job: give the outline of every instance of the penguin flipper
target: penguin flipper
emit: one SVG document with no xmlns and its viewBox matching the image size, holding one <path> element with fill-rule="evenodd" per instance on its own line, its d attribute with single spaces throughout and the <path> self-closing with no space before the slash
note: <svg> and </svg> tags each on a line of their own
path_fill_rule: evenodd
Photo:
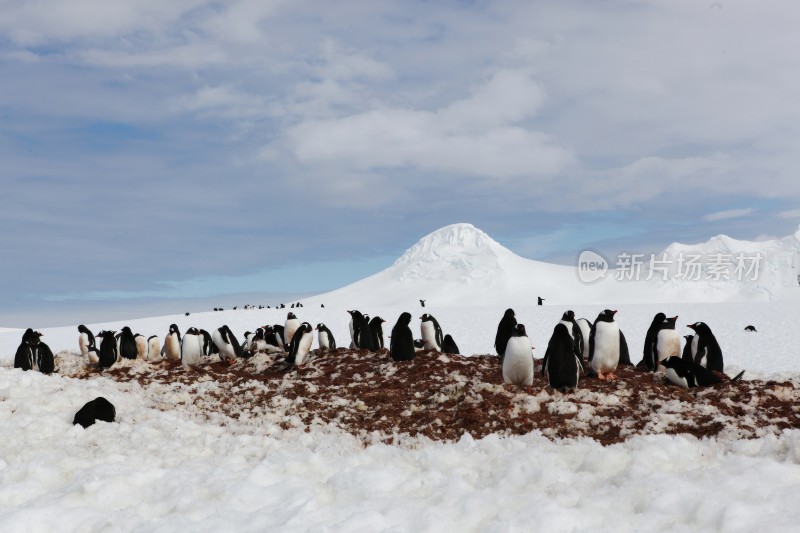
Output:
<svg viewBox="0 0 800 533">
<path fill-rule="evenodd" d="M 742 370 L 740 373 L 730 380 L 731 383 L 736 383 L 740 381 L 741 381 L 742 378 L 744 373 L 745 373 L 745 370 Z"/>
<path fill-rule="evenodd" d="M 623 365 L 633 366 L 631 361 L 627 343 L 624 335 L 621 329 L 619 332 L 619 345 L 620 349 L 619 364 L 625 364 Z"/>
</svg>

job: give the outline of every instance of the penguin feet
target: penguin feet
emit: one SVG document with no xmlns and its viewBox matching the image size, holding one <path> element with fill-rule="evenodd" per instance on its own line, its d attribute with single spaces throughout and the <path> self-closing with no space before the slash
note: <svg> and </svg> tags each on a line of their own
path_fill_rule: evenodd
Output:
<svg viewBox="0 0 800 533">
<path fill-rule="evenodd" d="M 610 373 L 605 376 L 608 381 L 613 381 L 617 379 L 617 377 L 615 374 L 611 373 Z"/>
<path fill-rule="evenodd" d="M 598 379 L 605 381 L 607 379 L 605 375 L 602 373 L 598 372 L 597 375 Z"/>
</svg>

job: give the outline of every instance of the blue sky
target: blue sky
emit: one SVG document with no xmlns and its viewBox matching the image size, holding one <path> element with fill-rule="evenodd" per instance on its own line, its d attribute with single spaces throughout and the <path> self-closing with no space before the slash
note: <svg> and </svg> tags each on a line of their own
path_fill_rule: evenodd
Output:
<svg viewBox="0 0 800 533">
<path fill-rule="evenodd" d="M 700 241 L 722 232 L 743 240 L 788 235 L 800 224 L 800 106 L 799 5 L 791 1 L 673 1 L 457 2 L 371 1 L 336 3 L 295 1 L 92 1 L 40 0 L 0 5 L 0 177 L 4 201 L 0 216 L 0 319 L 6 324 L 72 301 L 207 297 L 227 293 L 307 293 L 333 289 L 381 269 L 425 234 L 447 224 L 469 221 L 524 257 L 571 262 L 580 249 L 659 251 L 673 241 Z"/>
</svg>

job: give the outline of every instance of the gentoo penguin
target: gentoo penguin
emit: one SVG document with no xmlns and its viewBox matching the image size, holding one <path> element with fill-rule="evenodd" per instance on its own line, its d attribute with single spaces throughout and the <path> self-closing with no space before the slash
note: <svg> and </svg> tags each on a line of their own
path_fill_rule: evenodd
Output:
<svg viewBox="0 0 800 533">
<path fill-rule="evenodd" d="M 292 339 L 290 346 L 289 355 L 286 360 L 290 365 L 301 366 L 305 361 L 311 349 L 313 341 L 313 327 L 307 322 L 303 322 L 297 329 Z"/>
<path fill-rule="evenodd" d="M 498 355 L 502 358 L 504 355 L 507 343 L 512 334 L 514 329 L 517 325 L 517 321 L 515 317 L 515 312 L 509 308 L 505 312 L 497 328 L 494 346 L 497 351 Z"/>
<path fill-rule="evenodd" d="M 542 374 L 546 376 L 551 387 L 562 392 L 576 388 L 582 368 L 580 357 L 575 351 L 574 339 L 569 333 L 570 326 L 561 321 L 555 327 L 548 344 L 543 363 Z"/>
<path fill-rule="evenodd" d="M 664 320 L 660 328 L 657 333 L 654 345 L 654 356 L 653 358 L 657 365 L 666 358 L 671 357 L 681 357 L 681 349 L 680 336 L 675 329 L 675 325 L 678 317 L 676 316 Z M 665 367 L 659 365 L 657 370 L 665 370 Z"/>
<path fill-rule="evenodd" d="M 32 328 L 28 328 L 23 335 L 21 343 L 16 352 L 15 357 L 14 368 L 19 368 L 24 371 L 33 370 L 36 368 L 36 356 L 35 343 L 38 343 L 38 337 Z"/>
<path fill-rule="evenodd" d="M 458 347 L 453 339 L 451 335 L 448 334 L 444 336 L 441 348 L 441 353 L 453 354 L 457 355 L 460 354 Z"/>
<path fill-rule="evenodd" d="M 540 306 L 542 306 L 545 299 L 540 297 L 537 297 L 537 304 Z"/>
<path fill-rule="evenodd" d="M 242 343 L 242 357 L 249 357 L 257 353 L 266 352 L 271 348 L 266 342 L 265 337 L 266 328 L 262 327 L 257 329 L 254 333 L 245 332 L 245 342 Z"/>
<path fill-rule="evenodd" d="M 409 326 L 413 316 L 409 312 L 405 312 L 400 315 L 392 330 L 390 340 L 390 353 L 391 357 L 394 361 L 413 360 L 415 355 L 415 342 L 411 330 Z"/>
<path fill-rule="evenodd" d="M 79 347 L 82 355 L 87 364 L 96 364 L 97 361 L 91 361 L 89 358 L 89 347 L 96 347 L 95 338 L 91 331 L 86 326 L 82 324 L 78 326 L 79 336 Z"/>
<path fill-rule="evenodd" d="M 750 332 L 757 332 L 756 328 L 753 325 L 749 325 L 745 327 L 744 330 Z"/>
<path fill-rule="evenodd" d="M 666 317 L 665 313 L 659 312 L 654 317 L 646 333 L 643 348 L 643 358 L 641 362 L 637 364 L 637 368 L 643 368 L 655 373 L 656 369 L 654 358 L 656 336 Z"/>
<path fill-rule="evenodd" d="M 283 339 L 285 344 L 291 344 L 294 335 L 296 331 L 300 326 L 300 322 L 292 311 L 287 314 L 287 318 L 284 325 L 284 330 L 285 334 Z"/>
<path fill-rule="evenodd" d="M 203 353 L 202 350 L 202 336 L 196 327 L 190 327 L 184 334 L 181 343 L 181 362 L 183 366 L 195 366 L 199 364 Z"/>
<path fill-rule="evenodd" d="M 564 324 L 567 328 L 568 332 L 573 340 L 574 350 L 579 357 L 583 354 L 583 349 L 584 339 L 583 341 L 581 330 L 576 321 L 574 311 L 568 309 L 562 316 L 560 323 Z"/>
<path fill-rule="evenodd" d="M 371 331 L 373 335 L 373 346 L 375 350 L 379 350 L 385 348 L 384 339 L 382 325 L 385 321 L 381 317 L 377 316 L 370 320 L 369 325 Z"/>
<path fill-rule="evenodd" d="M 592 369 L 601 380 L 617 378 L 613 373 L 621 362 L 623 353 L 628 354 L 627 344 L 623 335 L 614 319 L 615 311 L 606 309 L 598 315 L 590 333 L 590 343 L 589 362 Z"/>
<path fill-rule="evenodd" d="M 252 349 L 253 342 L 255 339 L 257 332 L 252 332 L 248 330 L 243 335 L 244 339 L 242 343 L 242 349 L 245 351 L 251 351 Z"/>
<path fill-rule="evenodd" d="M 682 359 L 687 362 L 693 362 L 692 351 L 692 345 L 693 335 L 684 335 L 685 343 L 682 354 Z"/>
<path fill-rule="evenodd" d="M 430 314 L 426 313 L 421 316 L 421 334 L 422 338 L 425 342 L 425 346 L 427 350 L 432 350 L 441 351 L 441 347 L 443 340 L 443 332 L 437 320 Z"/>
<path fill-rule="evenodd" d="M 211 334 L 207 331 L 203 329 L 199 329 L 199 332 L 202 338 L 202 352 L 204 356 L 209 356 L 219 352 L 216 345 L 213 341 Z"/>
<path fill-rule="evenodd" d="M 162 357 L 173 361 L 177 361 L 181 359 L 181 336 L 177 324 L 171 324 L 167 335 L 166 335 L 162 350 Z"/>
<path fill-rule="evenodd" d="M 426 300 L 420 299 L 420 303 L 421 307 L 425 307 L 425 304 Z"/>
<path fill-rule="evenodd" d="M 720 377 L 713 372 L 693 362 L 688 362 L 679 357 L 673 356 L 662 361 L 661 363 L 666 369 L 666 375 L 670 382 L 676 385 L 686 388 L 702 387 L 717 384 L 723 381 Z M 729 381 L 734 382 L 740 381 L 745 371 L 743 371 Z"/>
<path fill-rule="evenodd" d="M 282 349 L 285 350 L 288 343 L 285 340 L 285 335 L 284 326 L 276 324 L 272 326 L 272 333 L 277 346 Z M 271 343 L 268 335 L 268 341 L 271 345 Z"/>
<path fill-rule="evenodd" d="M 143 360 L 147 360 L 149 355 L 149 344 L 146 338 L 138 333 L 134 335 L 134 339 L 137 349 L 137 358 Z"/>
<path fill-rule="evenodd" d="M 363 349 L 374 350 L 374 337 L 368 321 L 362 313 L 357 310 L 347 311 L 351 316 L 352 332 L 352 343 L 354 348 Z"/>
<path fill-rule="evenodd" d="M 35 345 L 36 351 L 37 366 L 40 372 L 47 374 L 52 373 L 55 369 L 54 354 L 46 343 L 39 341 Z M 41 338 L 42 334 L 38 332 L 35 333 Z"/>
<path fill-rule="evenodd" d="M 315 328 L 318 333 L 318 344 L 321 351 L 336 350 L 336 342 L 334 337 L 332 333 L 327 326 L 323 323 L 319 323 Z"/>
<path fill-rule="evenodd" d="M 416 352 L 423 351 L 425 347 L 425 342 L 421 339 L 414 339 L 413 344 L 415 353 Z"/>
<path fill-rule="evenodd" d="M 239 357 L 243 357 L 243 351 L 242 347 L 230 329 L 226 324 L 212 331 L 212 340 L 218 349 L 221 361 L 231 364 Z"/>
<path fill-rule="evenodd" d="M 148 361 L 155 361 L 159 359 L 161 353 L 160 338 L 156 335 L 152 335 L 147 339 L 149 348 L 148 351 Z"/>
<path fill-rule="evenodd" d="M 581 356 L 583 360 L 588 361 L 589 353 L 589 339 L 591 332 L 592 325 L 591 321 L 585 318 L 581 318 L 576 320 L 576 322 L 581 331 L 583 342 L 583 348 Z"/>
<path fill-rule="evenodd" d="M 721 349 L 716 339 L 708 325 L 702 322 L 697 322 L 688 326 L 696 332 L 692 341 L 692 357 L 694 362 L 712 371 L 723 372 L 723 357 Z"/>
<path fill-rule="evenodd" d="M 515 327 L 511 337 L 507 343 L 505 352 L 502 361 L 502 371 L 504 382 L 509 384 L 532 386 L 534 377 L 534 367 L 533 350 L 529 339 L 526 334 L 525 328 L 523 324 L 517 324 Z"/>
<path fill-rule="evenodd" d="M 115 331 L 102 331 L 97 335 L 102 338 L 100 345 L 100 352 L 98 366 L 101 368 L 110 368 L 117 360 L 118 355 L 116 339 L 115 338 Z"/>
<path fill-rule="evenodd" d="M 103 397 L 97 397 L 97 398 L 85 404 L 74 416 L 73 425 L 79 424 L 85 429 L 92 425 L 98 420 L 108 422 L 113 422 L 115 418 L 116 412 L 113 404 Z"/>
</svg>

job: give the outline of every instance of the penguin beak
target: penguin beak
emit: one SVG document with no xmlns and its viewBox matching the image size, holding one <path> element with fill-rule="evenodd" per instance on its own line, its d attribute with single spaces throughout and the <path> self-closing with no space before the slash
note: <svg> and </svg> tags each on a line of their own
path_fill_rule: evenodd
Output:
<svg viewBox="0 0 800 533">
<path fill-rule="evenodd" d="M 673 320 L 677 321 L 678 317 L 679 316 L 675 316 L 674 318 L 673 316 L 671 320 Z"/>
<path fill-rule="evenodd" d="M 694 324 L 689 324 L 688 327 L 693 330 L 696 330 L 696 328 Z"/>
<path fill-rule="evenodd" d="M 617 312 L 617 310 L 612 310 L 611 313 L 613 317 Z"/>
</svg>

